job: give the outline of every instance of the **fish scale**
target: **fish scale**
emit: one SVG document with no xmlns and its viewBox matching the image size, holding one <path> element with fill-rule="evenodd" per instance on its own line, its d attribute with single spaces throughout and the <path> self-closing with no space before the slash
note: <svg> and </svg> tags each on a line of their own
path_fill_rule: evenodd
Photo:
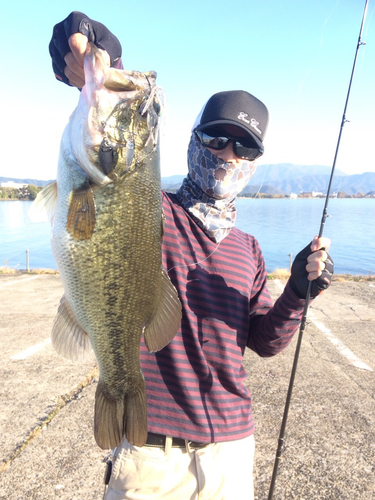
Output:
<svg viewBox="0 0 375 500">
<path fill-rule="evenodd" d="M 181 318 L 181 305 L 176 291 L 162 267 L 161 249 L 162 239 L 162 217 L 159 154 L 156 138 L 160 104 L 154 81 L 156 76 L 153 72 L 152 78 L 144 74 L 106 67 L 99 49 L 89 45 L 85 60 L 86 85 L 82 90 L 79 102 L 63 134 L 56 184 L 42 191 L 35 203 L 42 204 L 43 197 L 49 199 L 53 221 L 51 239 L 53 252 L 65 291 L 52 328 L 52 344 L 61 355 L 77 360 L 82 359 L 92 346 L 99 366 L 99 378 L 95 399 L 94 433 L 98 445 L 104 449 L 116 447 L 124 435 L 132 444 L 143 446 L 147 437 L 147 406 L 144 379 L 140 368 L 139 353 L 142 334 L 150 352 L 161 349 L 171 341 L 178 330 Z M 115 149 L 116 154 L 106 158 L 107 176 L 101 168 L 99 150 L 104 139 L 107 150 Z M 103 73 L 104 82 L 97 77 Z M 143 113 L 146 101 L 149 106 Z"/>
</svg>

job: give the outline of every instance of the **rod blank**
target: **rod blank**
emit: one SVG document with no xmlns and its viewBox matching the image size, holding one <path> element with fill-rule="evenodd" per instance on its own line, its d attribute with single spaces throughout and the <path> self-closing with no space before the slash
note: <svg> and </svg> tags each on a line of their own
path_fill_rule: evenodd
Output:
<svg viewBox="0 0 375 500">
<path fill-rule="evenodd" d="M 287 395 L 283 416 L 281 427 L 278 440 L 278 444 L 270 486 L 268 500 L 272 500 L 275 486 L 279 462 L 282 454 L 284 443 L 285 432 L 296 372 L 303 335 L 306 326 L 306 322 L 310 299 L 312 282 L 309 282 L 306 299 L 297 342 Z M 323 235 L 325 222 L 328 216 L 327 210 L 331 189 L 341 138 L 343 128 L 346 122 L 346 112 L 358 55 L 359 47 L 364 44 L 361 40 L 363 28 L 367 11 L 368 0 L 366 0 L 358 39 L 350 81 L 348 89 L 337 143 L 329 182 L 319 232 L 319 238 Z"/>
</svg>

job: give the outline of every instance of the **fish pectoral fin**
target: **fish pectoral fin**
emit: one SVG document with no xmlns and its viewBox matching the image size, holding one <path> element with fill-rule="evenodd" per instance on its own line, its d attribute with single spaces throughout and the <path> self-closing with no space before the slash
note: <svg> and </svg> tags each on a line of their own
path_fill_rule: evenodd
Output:
<svg viewBox="0 0 375 500">
<path fill-rule="evenodd" d="M 148 324 L 145 325 L 144 334 L 145 343 L 150 353 L 151 352 L 159 351 L 169 343 L 173 339 L 177 332 L 180 325 L 182 315 L 180 302 L 177 291 L 170 280 L 166 272 L 162 270 L 161 288 L 159 291 L 159 302 L 155 313 Z"/>
<path fill-rule="evenodd" d="M 164 209 L 162 209 L 161 226 L 161 238 L 163 238 L 164 234 L 164 228 L 166 220 L 165 213 L 164 214 Z"/>
<path fill-rule="evenodd" d="M 75 190 L 71 192 L 70 196 L 66 230 L 77 240 L 87 240 L 91 238 L 95 227 L 95 205 L 94 196 L 91 188 L 83 190 Z"/>
<path fill-rule="evenodd" d="M 99 447 L 103 449 L 109 449 L 114 448 L 119 445 L 124 435 L 131 444 L 138 446 L 143 446 L 147 439 L 147 405 L 144 378 L 140 372 L 139 379 L 133 384 L 130 392 L 125 393 L 123 399 L 116 399 L 110 396 L 99 378 L 95 399 L 95 408 L 94 431 L 95 439 Z"/>
<path fill-rule="evenodd" d="M 67 300 L 66 299 L 65 294 L 61 299 L 57 314 L 53 322 L 51 340 L 54 348 L 58 354 L 74 361 L 83 360 L 91 351 L 91 345 L 87 334 L 78 324 Z"/>
<path fill-rule="evenodd" d="M 58 195 L 57 182 L 55 181 L 46 186 L 40 191 L 32 204 L 28 214 L 30 218 L 33 222 L 40 222 L 48 220 L 52 223 L 55 211 L 57 200 Z"/>
</svg>

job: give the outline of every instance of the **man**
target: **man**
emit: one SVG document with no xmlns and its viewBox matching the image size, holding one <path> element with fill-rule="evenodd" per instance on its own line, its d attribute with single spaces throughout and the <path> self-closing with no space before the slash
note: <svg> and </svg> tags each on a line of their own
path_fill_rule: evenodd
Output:
<svg viewBox="0 0 375 500">
<path fill-rule="evenodd" d="M 165 222 L 162 253 L 164 266 L 177 290 L 182 304 L 183 313 L 180 329 L 173 341 L 158 353 L 149 353 L 142 342 L 140 356 L 142 370 L 146 380 L 148 408 L 148 437 L 145 447 L 132 446 L 125 438 L 113 454 L 114 464 L 105 498 L 109 500 L 159 498 L 164 500 L 205 499 L 253 499 L 252 468 L 254 445 L 250 394 L 244 383 L 246 376 L 242 363 L 246 346 L 262 356 L 274 356 L 288 345 L 299 325 L 305 301 L 308 282 L 312 281 L 311 298 L 329 286 L 333 269 L 332 263 L 327 253 L 330 243 L 328 239 L 315 237 L 310 245 L 298 254 L 292 268 L 292 275 L 279 299 L 272 305 L 268 290 L 265 264 L 257 240 L 235 227 L 235 199 L 254 173 L 256 159 L 262 155 L 264 138 L 268 122 L 268 111 L 263 103 L 244 90 L 215 93 L 205 104 L 194 125 L 188 149 L 188 174 L 176 195 L 162 193 Z M 121 45 L 104 26 L 76 11 L 55 27 L 50 47 L 55 74 L 58 79 L 81 89 L 84 84 L 83 57 L 89 40 L 108 52 L 108 63 L 121 67 Z"/>
</svg>

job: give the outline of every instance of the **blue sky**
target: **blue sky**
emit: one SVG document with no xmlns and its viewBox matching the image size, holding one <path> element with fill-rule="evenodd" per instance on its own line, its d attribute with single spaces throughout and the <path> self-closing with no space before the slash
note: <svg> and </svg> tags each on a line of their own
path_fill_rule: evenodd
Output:
<svg viewBox="0 0 375 500">
<path fill-rule="evenodd" d="M 36 0 L 30 1 L 9 2 L 2 12 L 2 34 L 5 45 L 1 53 L 2 78 L 0 82 L 2 154 L 0 164 L 0 176 L 51 179 L 55 178 L 61 133 L 78 101 L 78 91 L 57 82 L 53 76 L 48 50 L 53 25 L 63 19 L 73 10 L 79 10 L 108 26 L 120 39 L 123 49 L 123 64 L 128 69 L 158 71 L 158 83 L 165 90 L 167 102 L 162 144 L 162 176 L 186 173 L 186 151 L 192 125 L 203 104 L 213 93 L 223 90 L 245 89 L 267 104 L 270 114 L 270 123 L 265 143 L 266 152 L 258 164 L 287 163 L 310 165 L 332 165 L 356 48 L 365 0 L 232 0 L 191 0 L 184 2 L 165 0 L 109 1 L 73 1 L 56 2 Z M 375 0 L 370 0 L 362 38 L 366 45 L 360 48 L 347 114 L 349 122 L 345 125 L 336 167 L 349 174 L 375 170 Z"/>
</svg>

